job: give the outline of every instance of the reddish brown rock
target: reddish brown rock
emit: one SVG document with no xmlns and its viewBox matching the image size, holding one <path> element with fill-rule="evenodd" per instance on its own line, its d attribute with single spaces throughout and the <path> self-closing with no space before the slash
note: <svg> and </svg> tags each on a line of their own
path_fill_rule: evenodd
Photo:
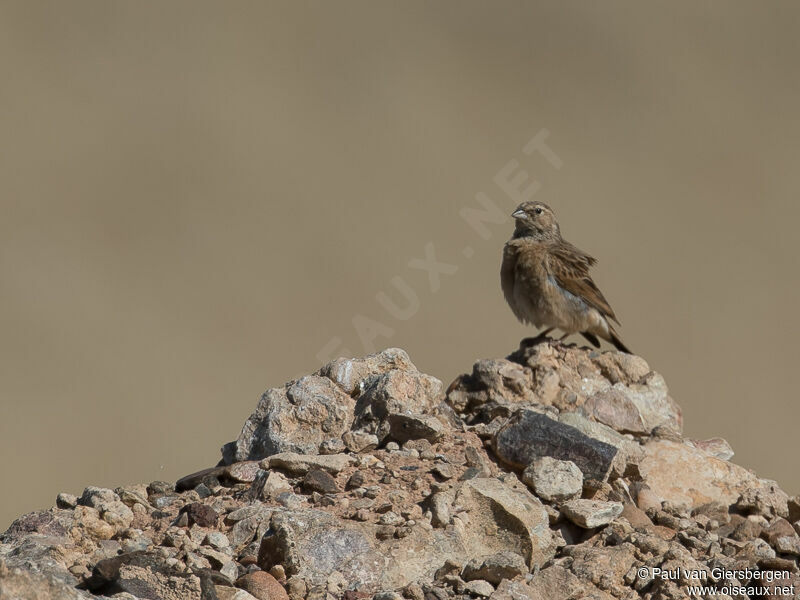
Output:
<svg viewBox="0 0 800 600">
<path fill-rule="evenodd" d="M 236 581 L 236 586 L 246 591 L 259 600 L 288 600 L 289 596 L 281 584 L 269 573 L 262 571 L 257 571 L 243 576 Z"/>
</svg>

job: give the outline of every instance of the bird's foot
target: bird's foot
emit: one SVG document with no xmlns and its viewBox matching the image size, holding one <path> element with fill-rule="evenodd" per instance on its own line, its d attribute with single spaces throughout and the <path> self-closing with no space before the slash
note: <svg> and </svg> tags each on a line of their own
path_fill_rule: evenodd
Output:
<svg viewBox="0 0 800 600">
<path fill-rule="evenodd" d="M 537 345 L 547 340 L 551 339 L 548 335 L 554 328 L 548 328 L 537 335 L 533 337 L 527 337 L 521 340 L 520 345 L 521 348 Z"/>
</svg>

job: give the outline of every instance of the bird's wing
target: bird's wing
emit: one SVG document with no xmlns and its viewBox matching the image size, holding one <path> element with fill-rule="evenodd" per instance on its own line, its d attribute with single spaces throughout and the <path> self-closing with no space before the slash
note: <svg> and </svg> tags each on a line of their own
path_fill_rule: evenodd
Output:
<svg viewBox="0 0 800 600">
<path fill-rule="evenodd" d="M 589 274 L 589 267 L 597 263 L 594 258 L 567 242 L 562 241 L 553 246 L 548 254 L 548 270 L 562 288 L 583 300 L 602 314 L 619 323 L 613 310 Z"/>
</svg>

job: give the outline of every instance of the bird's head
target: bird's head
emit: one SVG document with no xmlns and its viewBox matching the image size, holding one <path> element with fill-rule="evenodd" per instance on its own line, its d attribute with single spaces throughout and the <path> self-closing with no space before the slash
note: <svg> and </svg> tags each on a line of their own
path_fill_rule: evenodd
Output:
<svg viewBox="0 0 800 600">
<path fill-rule="evenodd" d="M 532 237 L 543 240 L 560 238 L 560 229 L 558 223 L 552 210 L 547 204 L 539 201 L 528 201 L 520 204 L 511 216 L 514 217 L 516 224 L 514 237 Z"/>
</svg>

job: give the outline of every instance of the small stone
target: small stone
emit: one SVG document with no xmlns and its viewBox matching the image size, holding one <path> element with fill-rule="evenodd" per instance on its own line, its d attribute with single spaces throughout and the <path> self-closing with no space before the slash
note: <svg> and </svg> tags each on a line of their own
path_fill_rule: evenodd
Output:
<svg viewBox="0 0 800 600">
<path fill-rule="evenodd" d="M 792 535 L 788 536 L 779 537 L 775 540 L 774 547 L 777 552 L 783 554 L 787 554 L 795 556 L 800 556 L 800 538 L 796 535 Z"/>
<path fill-rule="evenodd" d="M 377 448 L 379 441 L 378 437 L 374 434 L 362 431 L 347 431 L 342 436 L 342 440 L 345 446 L 350 452 L 357 453 L 365 452 Z"/>
<path fill-rule="evenodd" d="M 324 470 L 330 473 L 335 474 L 358 461 L 355 458 L 346 454 L 324 455 L 305 455 L 292 452 L 283 452 L 285 453 L 276 454 L 265 459 L 260 463 L 265 467 L 269 469 L 284 469 L 292 473 L 305 474 L 310 470 L 315 468 Z"/>
<path fill-rule="evenodd" d="M 608 524 L 620 515 L 623 509 L 623 505 L 618 502 L 607 502 L 595 500 L 577 499 L 568 502 L 561 506 L 562 513 L 572 522 L 582 528 L 589 529 L 602 526 Z"/>
<path fill-rule="evenodd" d="M 78 500 L 77 496 L 63 492 L 58 494 L 56 501 L 56 507 L 64 509 L 73 509 L 77 506 Z"/>
<path fill-rule="evenodd" d="M 359 471 L 355 471 L 348 480 L 346 484 L 346 490 L 352 490 L 358 488 L 363 487 L 366 481 L 366 477 L 364 476 L 363 472 Z"/>
<path fill-rule="evenodd" d="M 622 512 L 620 516 L 626 519 L 634 529 L 645 529 L 652 526 L 652 522 L 645 512 L 632 504 L 625 504 Z"/>
<path fill-rule="evenodd" d="M 642 487 L 636 496 L 636 506 L 647 513 L 651 511 L 660 511 L 662 508 L 662 501 L 652 490 L 647 487 Z"/>
<path fill-rule="evenodd" d="M 450 505 L 452 500 L 445 493 L 439 492 L 432 495 L 430 501 L 430 508 L 432 517 L 431 524 L 435 527 L 446 527 L 450 522 Z"/>
<path fill-rule="evenodd" d="M 399 444 L 396 444 L 398 443 L 391 441 L 393 442 L 388 442 L 385 446 L 386 450 L 391 452 L 394 451 L 398 451 L 400 448 Z"/>
<path fill-rule="evenodd" d="M 416 439 L 408 440 L 401 446 L 405 450 L 416 450 L 421 455 L 426 452 L 432 452 L 432 445 L 429 440 L 422 438 L 424 439 Z"/>
<path fill-rule="evenodd" d="M 259 496 L 264 499 L 272 499 L 281 492 L 291 490 L 292 486 L 286 476 L 281 473 L 276 471 L 271 471 L 266 477 Z"/>
<path fill-rule="evenodd" d="M 306 597 L 307 589 L 306 583 L 301 577 L 292 576 L 287 582 L 286 590 L 290 599 L 291 600 L 302 600 Z"/>
<path fill-rule="evenodd" d="M 404 600 L 402 595 L 396 592 L 392 591 L 384 591 L 378 593 L 373 596 L 373 600 Z"/>
<path fill-rule="evenodd" d="M 376 538 L 383 540 L 390 539 L 394 537 L 396 530 L 395 526 L 387 525 L 380 525 L 376 530 Z"/>
<path fill-rule="evenodd" d="M 186 512 L 190 526 L 191 524 L 196 524 L 202 527 L 215 527 L 219 516 L 215 510 L 209 506 L 201 503 L 192 503 L 182 507 L 181 512 Z"/>
<path fill-rule="evenodd" d="M 254 596 L 243 590 L 228 586 L 220 585 L 215 585 L 214 588 L 217 600 L 254 600 Z M 124 599 L 120 597 L 120 593 L 113 596 L 115 599 L 120 598 L 120 600 L 131 600 L 127 598 Z"/>
<path fill-rule="evenodd" d="M 221 550 L 230 548 L 230 542 L 228 538 L 224 533 L 217 531 L 212 531 L 207 534 L 205 538 L 203 543 L 212 547 L 218 550 Z"/>
<path fill-rule="evenodd" d="M 303 505 L 303 499 L 299 496 L 291 492 L 283 492 L 276 495 L 275 499 L 279 504 L 291 510 L 295 510 L 300 509 Z"/>
<path fill-rule="evenodd" d="M 170 494 L 175 492 L 175 487 L 172 483 L 161 481 L 154 481 L 149 484 L 146 488 L 148 495 L 159 495 Z"/>
<path fill-rule="evenodd" d="M 338 454 L 342 453 L 346 450 L 346 446 L 342 439 L 335 438 L 323 441 L 320 445 L 319 450 L 319 454 L 323 455 L 327 455 Z"/>
<path fill-rule="evenodd" d="M 221 566 L 220 573 L 224 576 L 232 583 L 238 578 L 239 574 L 237 565 L 235 561 L 230 561 Z"/>
<path fill-rule="evenodd" d="M 409 600 L 425 600 L 425 596 L 423 588 L 419 584 L 415 583 L 411 583 L 406 586 L 403 590 L 403 596 Z"/>
<path fill-rule="evenodd" d="M 315 491 L 324 494 L 338 493 L 340 491 L 336 482 L 332 475 L 326 471 L 314 468 L 308 471 L 303 480 L 302 486 L 305 491 L 310 492 Z"/>
<path fill-rule="evenodd" d="M 285 589 L 280 584 L 274 576 L 264 571 L 255 571 L 239 578 L 236 582 L 236 586 L 246 591 L 259 600 L 288 600 L 289 597 Z"/>
<path fill-rule="evenodd" d="M 495 589 L 488 581 L 479 579 L 468 582 L 464 587 L 465 591 L 474 596 L 481 597 L 489 597 L 494 593 Z"/>
<path fill-rule="evenodd" d="M 548 502 L 563 502 L 580 496 L 583 486 L 583 475 L 580 469 L 571 461 L 560 460 L 550 457 L 543 457 L 537 459 L 526 468 L 522 475 L 522 480 L 538 496 Z"/>
<path fill-rule="evenodd" d="M 454 476 L 453 467 L 445 463 L 435 465 L 430 472 L 442 479 L 446 480 L 450 479 Z"/>
<path fill-rule="evenodd" d="M 198 495 L 200 499 L 204 499 L 214 494 L 213 493 L 206 484 L 202 482 L 195 486 L 194 490 Z"/>
<path fill-rule="evenodd" d="M 380 525 L 386 525 L 395 526 L 402 525 L 405 521 L 403 518 L 392 511 L 390 511 L 380 516 L 379 521 Z"/>
<path fill-rule="evenodd" d="M 236 482 L 248 483 L 253 482 L 261 469 L 258 461 L 242 461 L 230 465 L 225 468 L 225 475 Z"/>
<path fill-rule="evenodd" d="M 431 415 L 413 414 L 403 414 L 393 414 L 389 416 L 389 434 L 393 439 L 403 442 L 414 439 L 425 439 L 431 442 L 434 442 L 444 437 L 445 433 L 444 427 L 439 419 Z"/>
<path fill-rule="evenodd" d="M 514 552 L 505 551 L 483 558 L 471 560 L 463 569 L 461 576 L 465 581 L 484 580 L 496 585 L 504 579 L 512 579 L 517 576 L 529 573 L 524 557 Z"/>
<path fill-rule="evenodd" d="M 269 569 L 269 573 L 278 581 L 284 580 L 286 577 L 284 566 L 280 565 L 275 565 Z"/>
</svg>

